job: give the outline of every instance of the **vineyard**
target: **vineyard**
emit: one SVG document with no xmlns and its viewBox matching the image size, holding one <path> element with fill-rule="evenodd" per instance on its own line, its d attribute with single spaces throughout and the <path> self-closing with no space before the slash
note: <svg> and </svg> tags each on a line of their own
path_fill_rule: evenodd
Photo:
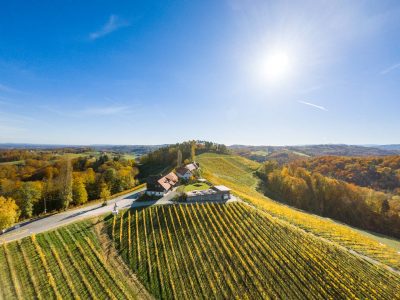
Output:
<svg viewBox="0 0 400 300">
<path fill-rule="evenodd" d="M 80 222 L 57 230 L 22 239 L 18 241 L 0 245 L 0 299 L 128 299 L 134 298 L 134 290 L 126 284 L 127 280 L 116 270 L 110 268 L 106 262 L 101 250 L 98 239 L 93 230 L 91 222 Z"/>
<path fill-rule="evenodd" d="M 237 195 L 241 198 L 263 209 L 274 216 L 286 221 L 307 231 L 337 243 L 340 245 L 381 262 L 399 270 L 400 270 L 400 253 L 393 249 L 361 234 L 347 227 L 326 219 L 294 209 L 274 201 L 255 190 L 259 181 L 253 173 L 259 168 L 259 164 L 242 157 L 231 155 L 223 155 L 206 153 L 196 157 L 201 166 L 203 176 L 213 183 L 226 185 L 231 188 L 233 193 Z"/>
<path fill-rule="evenodd" d="M 367 298 L 394 299 L 399 297 L 400 276 L 384 268 L 368 262 L 331 243 L 325 241 L 291 225 L 242 203 L 230 204 L 204 204 L 157 206 L 128 212 L 107 220 L 108 229 L 116 247 L 125 261 L 155 297 L 165 299 L 190 299 L 194 298 L 209 299 L 253 299 L 268 298 L 291 299 L 320 299 Z"/>
</svg>

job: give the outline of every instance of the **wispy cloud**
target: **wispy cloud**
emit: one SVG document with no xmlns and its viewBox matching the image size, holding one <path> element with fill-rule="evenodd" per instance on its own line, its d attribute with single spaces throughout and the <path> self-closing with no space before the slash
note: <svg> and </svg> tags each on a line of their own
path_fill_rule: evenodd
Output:
<svg viewBox="0 0 400 300">
<path fill-rule="evenodd" d="M 9 93 L 19 93 L 22 92 L 18 90 L 6 85 L 0 83 L 0 91 L 6 92 Z"/>
<path fill-rule="evenodd" d="M 396 69 L 400 68 L 400 63 L 396 63 L 398 64 L 394 64 L 385 69 L 380 72 L 381 75 L 384 75 Z"/>
<path fill-rule="evenodd" d="M 91 40 L 95 40 L 102 37 L 107 35 L 123 27 L 129 26 L 130 24 L 116 15 L 111 15 L 108 20 L 102 27 L 101 29 L 90 34 L 89 37 Z"/>
<path fill-rule="evenodd" d="M 106 115 L 111 115 L 124 114 L 131 113 L 132 109 L 128 106 L 107 106 L 105 107 L 91 107 L 81 111 L 82 114 L 89 115 L 101 115 L 99 116 Z"/>
<path fill-rule="evenodd" d="M 320 90 L 324 87 L 321 85 L 314 85 L 316 86 L 312 86 L 308 88 L 303 89 L 298 92 L 301 94 L 306 94 L 311 93 L 318 90 Z"/>
<path fill-rule="evenodd" d="M 328 111 L 329 110 L 324 107 L 319 105 L 318 105 L 308 102 L 299 100 L 298 103 L 299 103 L 313 107 L 324 111 Z"/>
</svg>

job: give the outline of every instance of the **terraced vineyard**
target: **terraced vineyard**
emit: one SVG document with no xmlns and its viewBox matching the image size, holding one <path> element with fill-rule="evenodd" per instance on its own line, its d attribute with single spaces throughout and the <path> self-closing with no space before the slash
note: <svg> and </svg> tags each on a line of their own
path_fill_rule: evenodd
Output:
<svg viewBox="0 0 400 300">
<path fill-rule="evenodd" d="M 400 276 L 382 267 L 368 262 L 331 243 L 325 241 L 291 225 L 242 203 L 230 204 L 203 204 L 160 206 L 147 208 L 140 211 L 129 211 L 115 218 L 111 218 L 107 221 L 110 234 L 117 248 L 125 261 L 156 298 L 171 299 L 186 299 L 199 298 L 206 299 L 225 298 L 252 299 L 269 298 L 292 299 L 320 299 L 367 298 L 394 299 L 399 297 Z"/>
<path fill-rule="evenodd" d="M 387 265 L 400 270 L 400 254 L 394 249 L 378 242 L 336 222 L 294 209 L 280 203 L 274 201 L 263 195 L 256 190 L 258 180 L 253 173 L 259 168 L 259 164 L 242 157 L 231 155 L 223 155 L 206 153 L 196 157 L 201 166 L 203 176 L 213 183 L 226 185 L 231 188 L 233 192 L 241 198 L 253 204 L 271 214 L 294 225 L 334 242 L 340 245 L 364 255 L 368 256 Z"/>
<path fill-rule="evenodd" d="M 60 229 L 6 244 L 0 245 L 0 299 L 108 299 L 121 299 L 134 298 L 135 292 L 132 287 L 126 284 L 127 280 L 116 270 L 111 268 L 106 262 L 98 240 L 94 233 L 90 222 L 81 222 Z"/>
</svg>

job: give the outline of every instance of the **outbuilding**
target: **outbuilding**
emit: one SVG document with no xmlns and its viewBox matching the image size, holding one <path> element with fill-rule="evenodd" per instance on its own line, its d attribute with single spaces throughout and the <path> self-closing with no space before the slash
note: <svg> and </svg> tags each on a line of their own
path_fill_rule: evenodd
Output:
<svg viewBox="0 0 400 300">
<path fill-rule="evenodd" d="M 226 201 L 230 199 L 231 197 L 230 192 L 231 190 L 225 186 L 221 185 L 217 185 L 205 190 L 196 190 L 190 191 L 185 193 L 186 199 L 186 201 L 190 202 L 211 201 Z"/>
</svg>

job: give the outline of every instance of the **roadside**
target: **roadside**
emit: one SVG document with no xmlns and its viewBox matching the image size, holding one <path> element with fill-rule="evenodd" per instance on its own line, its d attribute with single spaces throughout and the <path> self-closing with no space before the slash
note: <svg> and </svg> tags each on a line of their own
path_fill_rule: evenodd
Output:
<svg viewBox="0 0 400 300">
<path fill-rule="evenodd" d="M 107 201 L 107 206 L 102 206 L 102 203 L 97 203 L 51 215 L 35 220 L 18 224 L 14 229 L 8 231 L 0 236 L 0 243 L 8 242 L 16 240 L 35 234 L 50 230 L 80 220 L 93 217 L 111 212 L 116 202 L 120 209 L 129 208 L 141 192 L 145 191 L 145 187 L 126 194 L 109 200 Z M 135 203 L 135 206 L 142 206 L 149 205 L 148 203 Z"/>
<path fill-rule="evenodd" d="M 25 237 L 47 231 L 81 220 L 98 216 L 112 212 L 116 203 L 117 203 L 118 209 L 120 210 L 138 207 L 145 207 L 155 205 L 188 204 L 213 202 L 226 203 L 234 201 L 241 201 L 240 199 L 232 195 L 229 200 L 221 202 L 222 201 L 186 202 L 176 202 L 172 199 L 178 194 L 175 190 L 169 192 L 161 198 L 157 200 L 143 201 L 136 201 L 142 192 L 147 189 L 143 188 L 121 196 L 108 200 L 106 206 L 102 206 L 102 203 L 98 203 L 48 216 L 26 223 L 20 224 L 20 226 L 7 232 L 0 236 L 0 243 L 5 243 L 24 238 Z"/>
</svg>

